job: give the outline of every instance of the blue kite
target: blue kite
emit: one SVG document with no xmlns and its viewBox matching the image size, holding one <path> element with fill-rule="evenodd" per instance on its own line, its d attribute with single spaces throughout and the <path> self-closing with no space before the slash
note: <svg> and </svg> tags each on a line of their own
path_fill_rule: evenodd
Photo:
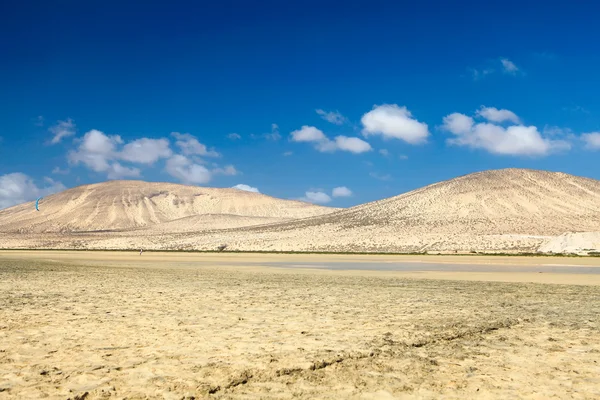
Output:
<svg viewBox="0 0 600 400">
<path fill-rule="evenodd" d="M 37 211 L 39 211 L 38 204 L 39 204 L 39 200 L 40 200 L 44 197 L 39 197 L 36 201 L 35 207 Z"/>
</svg>

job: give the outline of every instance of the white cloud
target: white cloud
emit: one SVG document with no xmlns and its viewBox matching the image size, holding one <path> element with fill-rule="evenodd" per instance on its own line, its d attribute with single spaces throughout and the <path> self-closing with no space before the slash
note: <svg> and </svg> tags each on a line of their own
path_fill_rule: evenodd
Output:
<svg viewBox="0 0 600 400">
<path fill-rule="evenodd" d="M 55 125 L 49 128 L 50 133 L 54 135 L 51 141 L 52 144 L 56 144 L 60 142 L 63 138 L 75 135 L 76 131 L 75 124 L 70 118 L 65 121 L 60 121 Z"/>
<path fill-rule="evenodd" d="M 326 140 L 327 138 L 323 132 L 315 127 L 304 125 L 301 129 L 291 132 L 292 141 L 297 142 L 320 142 Z"/>
<path fill-rule="evenodd" d="M 378 106 L 374 106 L 372 110 L 364 114 L 361 120 L 364 127 L 362 131 L 364 136 L 373 135 L 381 135 L 385 138 L 391 138 L 400 139 L 410 144 L 420 144 L 426 142 L 429 132 L 427 124 L 420 122 L 412 117 L 411 112 L 405 107 L 400 107 L 395 104 L 386 104 Z"/>
<path fill-rule="evenodd" d="M 581 135 L 581 139 L 586 143 L 586 148 L 594 150 L 600 150 L 600 132 L 592 132 L 590 133 L 585 133 Z"/>
<path fill-rule="evenodd" d="M 501 62 L 503 67 L 504 72 L 515 75 L 519 70 L 519 68 L 511 61 L 506 58 L 501 58 Z"/>
<path fill-rule="evenodd" d="M 398 158 L 402 160 L 407 160 L 408 158 L 408 156 L 404 155 L 399 155 L 399 156 Z"/>
<path fill-rule="evenodd" d="M 213 150 L 208 150 L 206 145 L 200 143 L 196 137 L 188 133 L 183 134 L 178 132 L 173 132 L 170 134 L 176 138 L 175 144 L 180 148 L 182 153 L 187 156 L 191 155 L 195 155 L 211 157 L 220 157 L 219 153 Z"/>
<path fill-rule="evenodd" d="M 183 183 L 188 184 L 202 184 L 207 183 L 211 180 L 212 176 L 211 172 L 205 167 L 193 162 L 185 156 L 177 154 L 168 159 L 166 163 L 166 171 L 172 176 L 178 179 Z"/>
<path fill-rule="evenodd" d="M 444 117 L 443 128 L 456 136 L 447 140 L 448 144 L 473 148 L 483 149 L 493 154 L 506 155 L 518 155 L 537 156 L 546 155 L 556 151 L 571 149 L 570 143 L 562 140 L 551 140 L 543 137 L 535 126 L 514 125 L 507 128 L 490 123 L 482 123 L 474 124 L 472 119 L 464 114 L 454 113 Z"/>
<path fill-rule="evenodd" d="M 385 157 L 389 156 L 389 151 L 386 149 L 381 149 L 380 148 L 379 153 Z"/>
<path fill-rule="evenodd" d="M 444 128 L 455 134 L 465 134 L 471 131 L 474 124 L 474 120 L 470 117 L 460 113 L 453 113 L 443 118 Z"/>
<path fill-rule="evenodd" d="M 38 197 L 45 196 L 65 190 L 66 188 L 61 182 L 57 182 L 49 178 L 44 179 L 48 185 L 44 187 L 38 187 L 32 178 L 22 173 L 17 172 L 0 176 L 0 209 L 2 209 L 26 202 L 35 200 Z"/>
<path fill-rule="evenodd" d="M 351 152 L 355 154 L 358 154 L 372 150 L 370 144 L 363 140 L 359 138 L 353 137 L 348 137 L 340 135 L 335 137 L 335 149 Z"/>
<path fill-rule="evenodd" d="M 295 142 L 305 142 L 314 143 L 317 150 L 321 152 L 333 152 L 338 150 L 351 152 L 357 154 L 372 150 L 371 146 L 365 141 L 359 138 L 340 135 L 334 138 L 334 140 L 327 138 L 323 132 L 315 127 L 304 125 L 301 129 L 291 132 L 291 140 Z"/>
<path fill-rule="evenodd" d="M 157 139 L 141 138 L 128 143 L 123 148 L 119 155 L 119 158 L 126 161 L 145 164 L 152 164 L 161 158 L 166 158 L 172 155 L 169 142 L 167 139 Z"/>
<path fill-rule="evenodd" d="M 340 187 L 337 187 L 332 190 L 332 196 L 335 197 L 349 197 L 353 194 L 351 190 L 344 186 Z"/>
<path fill-rule="evenodd" d="M 329 202 L 332 200 L 330 196 L 323 192 L 307 191 L 304 197 L 300 199 L 300 200 L 312 203 L 320 204 L 324 204 Z"/>
<path fill-rule="evenodd" d="M 214 174 L 219 174 L 231 176 L 234 176 L 238 174 L 238 172 L 233 165 L 229 165 L 222 168 L 216 168 L 212 170 L 213 175 Z"/>
<path fill-rule="evenodd" d="M 285 156 L 290 156 L 294 153 L 291 151 L 287 151 L 282 154 Z"/>
<path fill-rule="evenodd" d="M 231 140 L 236 140 L 241 139 L 241 135 L 240 135 L 237 133 L 231 133 L 226 136 Z"/>
<path fill-rule="evenodd" d="M 335 111 L 327 112 L 321 109 L 316 109 L 316 113 L 320 115 L 323 119 L 333 124 L 340 125 L 342 125 L 346 120 L 346 119 L 342 114 L 337 111 Z"/>
<path fill-rule="evenodd" d="M 239 184 L 232 187 L 232 188 L 245 191 L 257 193 L 260 193 L 259 189 L 255 187 L 252 187 L 248 185 L 244 184 Z"/>
<path fill-rule="evenodd" d="M 521 122 L 518 116 L 513 112 L 509 110 L 503 109 L 498 109 L 494 107 L 488 107 L 482 106 L 478 111 L 477 109 L 476 115 L 480 116 L 492 122 L 500 123 L 506 121 L 510 121 L 516 124 L 520 124 Z"/>
<path fill-rule="evenodd" d="M 108 179 L 120 179 L 128 177 L 139 177 L 141 173 L 140 168 L 122 166 L 119 162 L 113 162 L 109 167 L 107 171 L 106 170 Z"/>
<path fill-rule="evenodd" d="M 95 172 L 106 172 L 111 168 L 109 162 L 116 157 L 116 146 L 123 143 L 121 137 L 117 135 L 109 136 L 100 131 L 94 129 L 87 132 L 81 140 L 78 150 L 69 152 L 68 157 L 68 162 L 75 165 L 82 163 Z"/>
</svg>

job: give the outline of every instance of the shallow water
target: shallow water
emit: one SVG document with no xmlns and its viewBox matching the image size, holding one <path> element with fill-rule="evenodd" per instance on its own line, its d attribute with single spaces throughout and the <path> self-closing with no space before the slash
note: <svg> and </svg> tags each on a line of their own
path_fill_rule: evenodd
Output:
<svg viewBox="0 0 600 400">
<path fill-rule="evenodd" d="M 529 272 L 550 273 L 573 274 L 600 274 L 600 265 L 587 267 L 555 265 L 534 266 L 518 265 L 520 266 L 500 265 L 453 264 L 439 263 L 433 263 L 387 262 L 339 262 L 317 263 L 306 262 L 302 263 L 270 262 L 272 263 L 260 263 L 264 266 L 290 268 L 310 268 L 334 270 L 358 270 L 381 271 L 433 271 L 456 272 Z"/>
</svg>

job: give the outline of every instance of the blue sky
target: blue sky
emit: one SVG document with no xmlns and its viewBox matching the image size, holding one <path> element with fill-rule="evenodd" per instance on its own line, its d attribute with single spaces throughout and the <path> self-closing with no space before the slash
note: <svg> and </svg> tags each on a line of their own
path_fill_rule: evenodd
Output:
<svg viewBox="0 0 600 400">
<path fill-rule="evenodd" d="M 537 1 L 468 2 L 320 1 L 203 2 L 109 1 L 5 2 L 0 7 L 0 52 L 0 209 L 69 187 L 113 179 L 135 179 L 176 182 L 215 187 L 246 185 L 272 196 L 344 207 L 392 196 L 444 179 L 487 169 L 518 167 L 553 170 L 600 179 L 600 81 L 598 77 L 600 27 L 595 18 L 600 9 L 594 2 L 550 2 L 541 7 Z"/>
</svg>

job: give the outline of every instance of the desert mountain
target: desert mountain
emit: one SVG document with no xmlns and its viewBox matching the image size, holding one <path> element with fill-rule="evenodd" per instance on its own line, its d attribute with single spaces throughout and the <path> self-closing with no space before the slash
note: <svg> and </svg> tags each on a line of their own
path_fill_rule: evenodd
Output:
<svg viewBox="0 0 600 400">
<path fill-rule="evenodd" d="M 277 222 L 298 218 L 304 218 L 332 212 L 337 208 L 324 207 L 298 201 L 277 199 L 263 194 L 227 188 L 209 188 L 176 184 L 130 180 L 116 180 L 72 188 L 46 197 L 40 203 L 40 211 L 35 211 L 34 202 L 29 202 L 0 211 L 0 232 L 21 232 L 19 233 L 106 231 L 136 229 L 146 227 L 151 229 L 158 224 L 169 223 L 159 231 L 167 230 L 171 232 L 234 227 Z"/>
<path fill-rule="evenodd" d="M 600 231 L 600 181 L 556 172 L 520 169 L 504 169 L 480 172 L 433 184 L 401 195 L 306 219 L 262 226 L 242 228 L 219 233 L 218 240 L 230 243 L 231 248 L 277 250 L 366 251 L 484 251 L 493 249 L 500 251 L 518 250 L 535 251 L 546 239 L 569 232 Z M 193 247 L 203 247 L 209 238 L 180 240 L 181 244 Z"/>
</svg>

